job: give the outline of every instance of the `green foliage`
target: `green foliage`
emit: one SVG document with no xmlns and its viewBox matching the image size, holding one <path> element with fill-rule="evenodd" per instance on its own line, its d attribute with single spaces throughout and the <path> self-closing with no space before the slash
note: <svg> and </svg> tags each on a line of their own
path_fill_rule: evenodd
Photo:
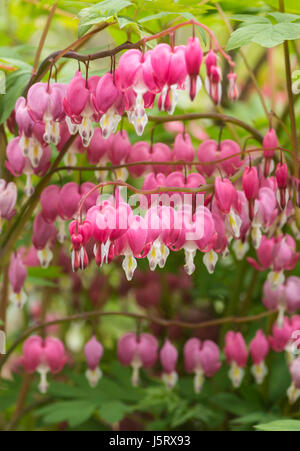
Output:
<svg viewBox="0 0 300 451">
<path fill-rule="evenodd" d="M 79 37 L 86 33 L 92 26 L 101 22 L 106 21 L 113 20 L 120 11 L 132 4 L 132 1 L 122 0 L 104 0 L 88 8 L 85 8 L 80 11 L 79 16 L 80 20 L 78 28 L 78 33 Z M 125 26 L 125 22 L 121 20 L 122 26 Z M 133 23 L 130 20 L 129 23 Z"/>
<path fill-rule="evenodd" d="M 280 419 L 282 420 L 278 420 L 267 423 L 259 424 L 255 426 L 255 429 L 265 431 L 300 431 L 300 421 L 298 420 L 286 419 Z"/>
<path fill-rule="evenodd" d="M 22 95 L 22 93 L 28 82 L 30 78 L 32 69 L 30 65 L 29 65 L 23 61 L 10 58 L 1 58 L 1 61 L 18 67 L 19 68 L 15 71 L 8 73 L 6 77 L 6 93 L 1 97 L 0 106 L 0 124 L 2 124 L 9 116 L 14 107 L 16 101 L 18 97 Z"/>
<path fill-rule="evenodd" d="M 226 48 L 228 51 L 241 47 L 250 43 L 255 43 L 268 48 L 276 46 L 287 40 L 294 40 L 300 38 L 300 23 L 297 23 L 300 19 L 299 15 L 279 13 L 280 12 L 269 12 L 266 16 L 246 15 L 234 15 L 232 19 L 242 22 L 241 26 L 233 32 L 227 44 Z"/>
</svg>

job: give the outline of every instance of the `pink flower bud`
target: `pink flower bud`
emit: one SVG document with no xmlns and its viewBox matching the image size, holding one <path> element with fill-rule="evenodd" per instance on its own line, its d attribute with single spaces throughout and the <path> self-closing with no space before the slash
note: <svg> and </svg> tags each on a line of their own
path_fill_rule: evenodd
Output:
<svg viewBox="0 0 300 451">
<path fill-rule="evenodd" d="M 20 293 L 21 291 L 27 276 L 27 270 L 22 261 L 22 259 L 20 253 L 16 253 L 18 254 L 12 254 L 10 262 L 9 270 L 8 274 L 10 283 L 11 283 L 14 293 Z"/>
<path fill-rule="evenodd" d="M 248 355 L 246 344 L 242 335 L 238 332 L 228 331 L 225 337 L 225 346 L 224 351 L 228 364 L 235 362 L 238 367 L 245 367 L 247 363 Z"/>
<path fill-rule="evenodd" d="M 249 200 L 253 200 L 257 198 L 258 194 L 259 186 L 259 181 L 256 167 L 250 167 L 246 166 L 244 170 L 242 181 L 243 189 L 247 199 Z"/>
<path fill-rule="evenodd" d="M 282 284 L 275 289 L 272 288 L 269 281 L 267 280 L 266 280 L 263 287 L 263 299 L 262 301 L 266 308 L 270 310 L 276 309 L 285 302 L 285 286 Z"/>
<path fill-rule="evenodd" d="M 300 389 L 300 357 L 298 357 L 292 362 L 289 368 L 290 373 L 291 375 L 292 381 L 294 385 L 297 389 Z"/>
<path fill-rule="evenodd" d="M 265 150 L 264 151 L 265 162 L 264 175 L 266 177 L 269 175 L 270 165 L 271 160 L 274 156 L 275 151 L 279 146 L 279 144 L 275 129 L 270 128 L 264 137 L 262 146 Z"/>
<path fill-rule="evenodd" d="M 178 358 L 178 352 L 175 346 L 171 344 L 170 340 L 166 340 L 160 352 L 160 361 L 164 372 L 168 374 L 169 374 L 175 371 Z"/>
<path fill-rule="evenodd" d="M 32 133 L 34 125 L 34 123 L 29 113 L 26 100 L 24 97 L 19 97 L 16 102 L 15 107 L 15 118 L 18 126 L 19 134 L 22 135 L 22 134 L 26 136 L 26 137 L 30 137 Z"/>
<path fill-rule="evenodd" d="M 132 163 L 142 161 L 146 161 L 150 159 L 150 147 L 149 143 L 141 141 L 139 141 L 132 146 L 131 150 L 126 159 L 127 164 L 128 163 Z M 142 165 L 135 165 L 137 166 L 132 166 L 128 168 L 129 172 L 131 176 L 140 177 L 146 171 L 147 167 Z"/>
<path fill-rule="evenodd" d="M 231 102 L 235 102 L 238 98 L 239 94 L 238 86 L 237 88 L 236 81 L 237 75 L 234 73 L 229 73 L 227 76 L 229 82 L 228 93 L 228 97 Z"/>
<path fill-rule="evenodd" d="M 275 129 L 270 128 L 272 129 L 269 129 L 264 137 L 263 141 L 264 155 L 265 158 L 272 158 L 276 149 L 279 145 L 278 140 Z M 268 149 L 272 149 L 273 150 L 268 150 Z"/>
<path fill-rule="evenodd" d="M 171 56 L 172 51 L 168 44 L 159 44 L 151 51 L 151 63 L 153 70 L 153 74 L 154 80 L 159 90 L 162 90 L 167 83 L 169 71 Z"/>
<path fill-rule="evenodd" d="M 221 161 L 220 165 L 227 175 L 227 176 L 231 176 L 243 165 L 243 161 L 241 158 L 241 151 L 240 147 L 236 142 L 232 140 L 226 139 L 221 142 L 220 146 L 220 150 L 219 159 L 229 158 L 227 160 Z"/>
<path fill-rule="evenodd" d="M 275 173 L 277 184 L 279 189 L 285 189 L 287 186 L 287 177 L 288 173 L 287 166 L 285 163 L 278 163 L 276 168 Z"/>
<path fill-rule="evenodd" d="M 217 164 L 217 160 L 218 158 L 217 154 L 218 148 L 218 143 L 214 140 L 210 139 L 202 142 L 199 146 L 197 152 L 197 158 L 200 163 L 203 162 L 213 161 L 216 160 L 216 164 Z M 216 167 L 217 166 L 213 164 L 205 164 L 207 165 L 197 166 L 197 170 L 205 176 L 205 175 L 209 177 L 212 175 Z"/>
<path fill-rule="evenodd" d="M 179 161 L 190 162 L 194 162 L 195 152 L 190 136 L 186 133 L 179 133 L 176 137 L 174 142 L 173 151 L 173 159 Z M 177 170 L 182 170 L 183 166 L 181 165 L 176 167 Z"/>
<path fill-rule="evenodd" d="M 60 190 L 57 185 L 50 185 L 45 188 L 41 194 L 40 201 L 42 209 L 42 215 L 45 221 L 49 223 L 54 222 L 59 213 L 58 210 L 58 206 Z"/>
<path fill-rule="evenodd" d="M 267 339 L 262 330 L 258 330 L 255 336 L 250 343 L 249 347 L 252 359 L 254 364 L 257 365 L 261 363 L 265 358 L 267 355 L 269 351 L 269 344 Z"/>
<path fill-rule="evenodd" d="M 0 179 L 0 232 L 1 230 L 1 219 L 9 219 L 16 213 L 14 208 L 16 203 L 17 197 L 17 189 L 16 184 L 12 182 L 6 183 L 5 179 Z"/>
<path fill-rule="evenodd" d="M 60 190 L 58 208 L 60 216 L 64 219 L 70 219 L 74 216 L 78 209 L 80 199 L 79 186 L 73 182 L 69 182 L 63 186 Z"/>
<path fill-rule="evenodd" d="M 157 143 L 153 145 L 152 150 L 151 157 L 152 161 L 171 161 L 172 157 L 170 147 L 163 143 Z M 170 171 L 170 167 L 167 165 L 161 165 L 157 164 L 152 166 L 155 173 L 159 173 L 168 174 Z"/>
<path fill-rule="evenodd" d="M 99 113 L 106 113 L 109 108 L 111 108 L 116 101 L 119 95 L 119 91 L 114 82 L 112 73 L 106 73 L 100 80 L 97 86 L 95 97 L 95 105 Z"/>
<path fill-rule="evenodd" d="M 112 136 L 107 139 L 103 138 L 102 132 L 100 128 L 96 128 L 94 131 L 93 137 L 92 137 L 89 145 L 87 148 L 87 157 L 90 164 L 98 164 L 101 160 L 107 153 L 111 145 L 112 141 Z"/>
<path fill-rule="evenodd" d="M 55 239 L 57 231 L 55 225 L 52 223 L 47 223 L 44 219 L 42 213 L 39 213 L 34 220 L 33 227 L 33 234 L 32 241 L 36 249 L 41 250 L 45 248 L 47 244 Z"/>
<path fill-rule="evenodd" d="M 127 132 L 124 130 L 121 131 L 116 133 L 113 137 L 111 141 L 110 145 L 108 149 L 107 155 L 113 165 L 118 165 L 126 159 L 127 155 L 129 155 L 130 151 L 131 151 L 131 147 Z"/>
<path fill-rule="evenodd" d="M 94 336 L 85 344 L 84 349 L 84 353 L 89 369 L 93 370 L 97 369 L 96 368 L 99 364 L 99 362 L 103 355 L 103 347 L 99 341 L 97 340 L 95 336 Z"/>
<path fill-rule="evenodd" d="M 285 294 L 286 307 L 289 313 L 293 313 L 297 311 L 300 307 L 300 278 L 296 276 L 290 276 L 286 281 L 284 294 Z"/>
<path fill-rule="evenodd" d="M 199 73 L 202 60 L 203 56 L 203 52 L 200 43 L 199 39 L 196 37 L 190 37 L 187 44 L 185 48 L 185 59 L 187 71 L 188 75 L 197 76 Z"/>
<path fill-rule="evenodd" d="M 11 140 L 8 144 L 6 150 L 6 156 L 8 161 L 5 162 L 6 167 L 14 176 L 18 176 L 22 174 L 24 169 L 26 160 L 25 159 L 22 152 L 20 145 L 20 139 L 21 138 L 17 137 Z"/>
<path fill-rule="evenodd" d="M 215 181 L 215 196 L 217 204 L 220 210 L 225 214 L 229 213 L 232 206 L 236 203 L 237 197 L 237 192 L 232 184 L 229 179 L 223 179 L 223 180 L 216 176 Z"/>
<path fill-rule="evenodd" d="M 291 336 L 292 330 L 291 324 L 290 323 L 287 317 L 285 317 L 283 323 L 282 327 L 278 327 L 276 323 L 274 323 L 272 330 L 272 336 L 269 337 L 269 341 L 272 349 L 276 352 L 282 352 L 285 348 Z"/>
<path fill-rule="evenodd" d="M 215 51 L 211 50 L 207 53 L 206 59 L 205 57 L 205 62 L 207 74 L 209 76 L 211 73 L 211 69 L 212 67 L 217 65 L 217 55 L 213 52 Z"/>
</svg>

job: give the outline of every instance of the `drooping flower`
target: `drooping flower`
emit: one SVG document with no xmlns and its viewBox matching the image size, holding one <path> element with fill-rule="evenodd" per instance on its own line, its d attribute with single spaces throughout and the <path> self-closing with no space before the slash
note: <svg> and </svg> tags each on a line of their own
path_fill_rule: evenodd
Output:
<svg viewBox="0 0 300 451">
<path fill-rule="evenodd" d="M 53 257 L 53 253 L 51 249 L 55 241 L 57 232 L 54 224 L 46 222 L 43 217 L 42 213 L 40 213 L 34 218 L 33 229 L 33 234 L 32 241 L 34 245 L 37 250 L 37 255 L 41 265 L 43 268 L 47 268 Z"/>
<path fill-rule="evenodd" d="M 7 182 L 3 179 L 0 179 L 0 232 L 1 234 L 3 220 L 7 220 L 14 216 L 15 212 L 14 208 L 16 203 L 17 197 L 17 188 L 14 182 L 5 183 Z"/>
<path fill-rule="evenodd" d="M 63 104 L 63 100 L 65 93 L 66 86 L 60 83 L 55 83 L 51 84 L 39 82 L 32 85 L 28 92 L 27 100 L 28 104 L 29 112 L 34 121 L 44 123 L 45 125 L 45 132 L 43 136 L 44 141 L 48 144 L 52 143 L 56 145 L 60 142 L 60 133 L 59 122 L 64 119 L 65 115 Z"/>
<path fill-rule="evenodd" d="M 205 340 L 202 342 L 196 338 L 191 338 L 185 343 L 184 350 L 184 358 L 186 371 L 195 373 L 194 384 L 194 389 L 196 393 L 200 392 L 202 388 L 204 380 L 204 377 L 210 377 L 214 376 L 221 366 L 219 348 L 212 340 Z"/>
<path fill-rule="evenodd" d="M 251 366 L 251 371 L 255 379 L 257 384 L 261 384 L 268 372 L 267 368 L 264 361 L 269 351 L 269 343 L 267 339 L 262 330 L 258 330 L 255 336 L 250 343 L 249 348 L 253 363 L 252 368 Z"/>
<path fill-rule="evenodd" d="M 131 365 L 133 369 L 132 380 L 133 386 L 137 386 L 139 382 L 139 371 L 142 366 L 144 369 L 151 368 L 156 363 L 158 356 L 158 344 L 156 338 L 152 335 L 147 333 L 143 333 L 139 336 L 133 333 L 126 333 L 118 342 L 118 347 L 117 352 L 120 362 L 125 366 Z"/>
<path fill-rule="evenodd" d="M 187 73 L 188 75 L 186 79 L 186 88 L 189 93 L 190 99 L 193 101 L 199 91 L 201 87 L 201 80 L 199 75 L 201 63 L 203 58 L 203 52 L 200 43 L 199 39 L 196 37 L 190 37 L 187 44 L 185 48 L 185 58 Z"/>
<path fill-rule="evenodd" d="M 178 358 L 178 352 L 175 346 L 168 340 L 166 340 L 163 346 L 160 351 L 160 361 L 163 369 L 163 373 L 162 378 L 167 387 L 168 388 L 172 389 L 175 385 L 177 381 L 178 377 L 176 370 L 176 365 Z"/>
<path fill-rule="evenodd" d="M 23 345 L 23 353 L 21 361 L 25 369 L 28 373 L 32 373 L 36 371 L 40 374 L 41 380 L 40 378 L 39 388 L 42 393 L 46 393 L 48 388 L 47 375 L 49 371 L 54 374 L 60 372 L 63 368 L 67 360 L 63 343 L 58 338 L 52 337 L 47 337 L 44 341 L 40 336 L 34 335 L 28 338 L 27 338 Z"/>
<path fill-rule="evenodd" d="M 22 260 L 22 256 L 20 252 L 15 253 L 17 254 L 12 254 L 9 267 L 8 275 L 11 286 L 13 291 L 10 295 L 10 299 L 17 307 L 21 309 L 25 303 L 27 299 L 27 295 L 23 289 L 23 286 L 27 276 L 27 270 Z"/>
<path fill-rule="evenodd" d="M 243 336 L 238 332 L 228 331 L 225 337 L 225 345 L 224 352 L 226 357 L 227 363 L 231 366 L 228 374 L 231 381 L 234 387 L 237 388 L 240 386 L 245 372 L 244 368 L 246 367 L 248 357 L 248 353 L 246 345 Z"/>
<path fill-rule="evenodd" d="M 186 133 L 179 133 L 176 137 L 174 142 L 173 151 L 173 159 L 179 161 L 183 161 L 187 163 L 189 163 L 193 162 L 195 156 L 195 152 L 190 136 Z M 176 167 L 176 170 L 182 170 L 183 167 L 184 166 L 180 165 Z"/>
<path fill-rule="evenodd" d="M 113 74 L 107 72 L 100 80 L 98 83 L 95 94 L 95 105 L 97 110 L 101 116 L 100 125 L 102 130 L 102 134 L 104 138 L 108 138 L 111 134 L 115 132 L 119 122 L 123 113 L 122 100 L 122 94 L 116 85 Z"/>
<path fill-rule="evenodd" d="M 222 87 L 221 85 L 222 75 L 220 67 L 217 64 L 217 56 L 212 49 L 207 53 L 205 60 L 206 72 L 205 87 L 208 93 L 215 104 L 219 104 L 221 100 L 222 94 Z"/>
<path fill-rule="evenodd" d="M 275 172 L 276 179 L 279 191 L 279 202 L 282 209 L 284 210 L 285 207 L 289 197 L 287 189 L 288 172 L 287 165 L 284 163 L 278 163 Z"/>
<path fill-rule="evenodd" d="M 279 144 L 277 136 L 275 129 L 271 128 L 270 128 L 265 135 L 263 141 L 262 147 L 265 149 L 264 152 L 265 163 L 264 172 L 265 177 L 269 176 L 271 162 L 273 157 L 274 157 L 275 151 L 279 146 Z"/>
<path fill-rule="evenodd" d="M 249 203 L 249 217 L 251 221 L 254 217 L 254 200 L 258 197 L 259 189 L 259 180 L 256 167 L 247 167 L 249 166 L 245 167 L 242 179 L 242 183 L 244 192 L 247 199 Z"/>
<path fill-rule="evenodd" d="M 292 381 L 290 386 L 287 391 L 288 398 L 290 404 L 294 404 L 300 396 L 300 356 L 293 361 L 289 367 L 291 378 Z"/>
<path fill-rule="evenodd" d="M 75 134 L 78 130 L 83 144 L 86 148 L 89 144 L 94 132 L 92 122 L 93 120 L 97 120 L 97 114 L 96 114 L 93 102 L 93 96 L 96 90 L 97 85 L 101 77 L 96 76 L 90 77 L 87 81 L 83 78 L 80 71 L 77 71 L 74 77 L 67 86 L 63 103 L 67 116 L 66 120 L 70 133 Z"/>
<path fill-rule="evenodd" d="M 91 387 L 95 387 L 102 375 L 102 373 L 99 367 L 99 362 L 103 355 L 103 347 L 101 343 L 97 340 L 94 335 L 84 346 L 84 353 L 86 360 L 88 368 L 85 374 L 89 382 Z"/>
</svg>

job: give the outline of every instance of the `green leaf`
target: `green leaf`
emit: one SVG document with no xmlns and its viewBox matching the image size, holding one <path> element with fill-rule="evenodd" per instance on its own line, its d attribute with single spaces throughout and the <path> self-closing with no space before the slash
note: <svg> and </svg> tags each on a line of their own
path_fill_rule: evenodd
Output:
<svg viewBox="0 0 300 451">
<path fill-rule="evenodd" d="M 270 417 L 270 420 L 274 418 L 276 416 L 273 414 L 267 414 L 267 413 L 263 411 L 258 411 L 260 412 L 255 412 L 247 414 L 248 415 L 241 416 L 232 420 L 231 423 L 234 424 L 248 425 L 252 425 L 258 422 L 259 421 L 265 420 Z"/>
<path fill-rule="evenodd" d="M 271 24 L 271 21 L 267 18 L 263 16 L 259 16 L 247 14 L 238 14 L 231 16 L 232 21 L 233 20 L 240 21 L 245 23 L 254 24 Z"/>
<path fill-rule="evenodd" d="M 152 15 L 150 15 L 142 18 L 137 22 L 142 23 L 144 23 L 149 21 L 159 19 L 167 16 L 173 14 L 173 15 L 178 13 L 175 12 L 163 11 L 160 12 Z"/>
<path fill-rule="evenodd" d="M 118 16 L 117 19 L 118 24 L 120 28 L 121 29 L 129 25 L 135 24 L 137 23 L 133 20 L 127 17 L 123 16 Z"/>
<path fill-rule="evenodd" d="M 118 422 L 122 420 L 126 414 L 132 410 L 130 407 L 119 401 L 115 400 L 116 401 L 111 401 L 103 404 L 98 410 L 99 414 L 103 420 L 110 424 L 113 424 Z"/>
<path fill-rule="evenodd" d="M 248 26 L 244 26 L 239 28 L 231 34 L 230 38 L 227 44 L 226 49 L 227 51 L 235 49 L 243 46 L 250 43 L 255 36 L 259 33 L 263 32 L 266 28 L 266 24 L 259 24 L 255 23 L 257 24 L 252 24 Z"/>
<path fill-rule="evenodd" d="M 79 14 L 80 21 L 78 27 L 78 36 L 80 37 L 86 33 L 92 26 L 101 22 L 109 20 L 113 18 L 118 12 L 132 4 L 131 1 L 125 0 L 104 0 L 88 8 L 82 9 Z"/>
<path fill-rule="evenodd" d="M 0 106 L 0 125 L 8 118 L 12 111 L 15 105 L 17 98 L 20 97 L 30 78 L 31 74 L 31 69 L 26 68 L 22 68 L 6 75 L 6 92 L 1 99 Z"/>
<path fill-rule="evenodd" d="M 286 396 L 286 390 L 288 389 L 290 382 L 290 374 L 286 362 L 285 357 L 283 353 L 279 353 L 272 356 L 272 363 L 269 382 L 269 391 L 268 395 L 270 402 L 274 402 L 283 398 Z"/>
<path fill-rule="evenodd" d="M 267 423 L 255 425 L 254 428 L 260 430 L 265 431 L 300 431 L 300 420 L 284 419 L 280 420 L 278 420 Z"/>
<path fill-rule="evenodd" d="M 26 280 L 33 285 L 41 287 L 51 287 L 53 288 L 57 286 L 57 284 L 48 280 L 41 278 L 36 277 L 28 276 Z"/>
<path fill-rule="evenodd" d="M 300 24 L 288 23 L 282 23 L 274 25 L 267 26 L 265 30 L 252 38 L 252 42 L 256 43 L 264 47 L 270 48 L 280 44 L 287 40 L 294 40 L 300 38 Z"/>
<path fill-rule="evenodd" d="M 53 424 L 58 423 L 62 421 L 68 421 L 69 425 L 73 427 L 77 426 L 89 419 L 95 410 L 96 406 L 89 401 L 84 400 L 76 401 L 78 400 L 73 401 L 66 401 L 53 403 L 37 411 L 37 414 L 42 416 L 43 422 L 46 424 Z"/>
<path fill-rule="evenodd" d="M 62 275 L 61 271 L 61 267 L 57 266 L 51 266 L 47 268 L 36 267 L 32 267 L 28 268 L 28 275 L 32 277 L 41 278 L 46 278 L 55 279 L 61 276 Z"/>
<path fill-rule="evenodd" d="M 248 403 L 245 403 L 245 401 L 236 395 L 231 393 L 227 393 L 219 393 L 212 397 L 211 400 L 212 403 L 224 409 L 224 410 L 239 416 L 245 415 L 249 413 L 254 410 L 253 406 Z"/>
<path fill-rule="evenodd" d="M 261 16 L 242 15 L 232 16 L 238 20 L 243 21 L 241 26 L 232 33 L 226 48 L 228 51 L 241 47 L 250 43 L 257 43 L 263 47 L 270 48 L 278 45 L 282 43 L 286 40 L 294 40 L 300 38 L 300 23 L 293 23 L 300 18 L 299 16 L 279 13 L 270 13 L 269 16 L 272 16 L 279 23 L 272 24 L 268 19 Z"/>
<path fill-rule="evenodd" d="M 284 23 L 293 22 L 297 20 L 300 20 L 300 15 L 290 14 L 278 12 L 271 12 L 267 15 L 272 17 L 279 23 Z"/>
</svg>

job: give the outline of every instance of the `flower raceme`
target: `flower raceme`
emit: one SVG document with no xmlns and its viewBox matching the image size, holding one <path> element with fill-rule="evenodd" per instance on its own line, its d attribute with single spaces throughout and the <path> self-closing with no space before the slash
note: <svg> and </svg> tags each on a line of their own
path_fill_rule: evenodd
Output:
<svg viewBox="0 0 300 451">
<path fill-rule="evenodd" d="M 29 158 L 33 166 L 37 166 L 45 145 L 53 144 L 57 146 L 62 141 L 61 124 L 66 122 L 70 135 L 79 132 L 84 147 L 88 147 L 94 132 L 94 122 L 99 122 L 105 139 L 115 132 L 122 115 L 127 112 L 129 122 L 133 124 L 137 135 L 141 136 L 148 121 L 146 110 L 151 109 L 158 95 L 158 108 L 173 115 L 178 99 L 178 90 L 187 90 L 191 99 L 194 100 L 201 86 L 199 74 L 203 57 L 203 52 L 198 37 L 191 37 L 186 45 L 172 46 L 165 43 L 159 44 L 152 49 L 144 52 L 137 49 L 129 50 L 122 54 L 118 66 L 112 73 L 108 72 L 101 77 L 96 75 L 84 78 L 79 69 L 68 84 L 39 82 L 31 86 L 26 99 L 20 96 L 15 105 L 15 117 L 21 140 L 20 144 L 23 155 Z M 207 75 L 206 80 L 206 88 L 215 103 L 219 103 L 221 96 L 221 68 L 217 65 L 217 54 L 211 49 L 205 59 Z M 229 73 L 229 96 L 230 100 L 236 100 L 237 94 L 235 74 Z"/>
<path fill-rule="evenodd" d="M 145 370 L 154 368 L 159 360 L 162 370 L 162 381 L 168 389 L 173 389 L 178 379 L 176 368 L 179 355 L 178 349 L 169 339 L 165 340 L 160 350 L 157 339 L 152 335 L 148 333 L 135 334 L 130 332 L 125 334 L 118 340 L 117 353 L 120 363 L 125 366 L 131 366 L 133 370 L 131 380 L 134 387 L 140 383 L 140 368 Z M 290 403 L 294 403 L 300 395 L 300 387 L 299 358 L 292 347 L 293 343 L 297 344 L 293 338 L 293 331 L 300 332 L 300 318 L 297 314 L 289 318 L 285 317 L 283 324 L 280 328 L 274 323 L 271 336 L 266 337 L 262 330 L 258 330 L 249 344 L 249 351 L 252 361 L 251 372 L 257 384 L 261 385 L 268 371 L 265 360 L 271 349 L 277 352 L 286 351 L 289 355 L 287 360 L 291 376 L 291 384 L 287 392 Z M 49 335 L 44 341 L 40 336 L 35 335 L 26 339 L 23 346 L 23 354 L 20 361 L 28 373 L 38 372 L 41 377 L 39 388 L 42 393 L 46 393 L 48 386 L 46 376 L 49 371 L 54 374 L 62 370 L 67 360 L 63 344 L 58 338 Z M 213 378 L 221 367 L 220 350 L 216 343 L 210 340 L 201 341 L 197 338 L 191 338 L 186 341 L 183 349 L 184 363 L 185 370 L 189 373 L 194 373 L 194 389 L 196 393 L 200 393 L 206 378 Z M 231 366 L 228 375 L 235 389 L 241 385 L 246 370 L 248 355 L 247 347 L 242 334 L 238 332 L 228 331 L 225 337 L 225 344 L 224 351 L 227 363 Z M 88 368 L 85 375 L 93 389 L 103 375 L 98 365 L 103 355 L 103 347 L 94 334 L 84 347 L 84 353 Z"/>
</svg>

